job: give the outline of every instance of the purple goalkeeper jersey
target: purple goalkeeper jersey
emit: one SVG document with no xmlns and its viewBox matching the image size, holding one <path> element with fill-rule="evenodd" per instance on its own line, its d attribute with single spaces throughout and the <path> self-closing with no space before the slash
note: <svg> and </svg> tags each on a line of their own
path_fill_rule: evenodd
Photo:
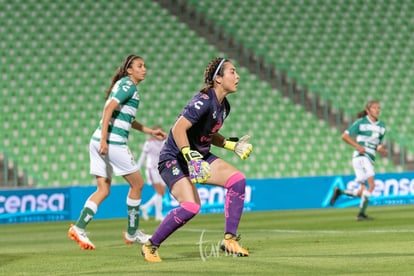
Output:
<svg viewBox="0 0 414 276">
<path fill-rule="evenodd" d="M 230 104 L 225 97 L 223 101 L 220 105 L 213 89 L 209 89 L 206 95 L 200 92 L 196 93 L 183 110 L 178 117 L 183 116 L 193 124 L 187 131 L 187 134 L 191 149 L 196 150 L 205 156 L 209 153 L 211 147 L 212 137 L 214 133 L 218 132 L 227 116 L 230 114 Z M 160 162 L 173 159 L 183 159 L 182 155 L 174 140 L 171 129 L 169 135 L 161 151 L 159 160 Z"/>
</svg>

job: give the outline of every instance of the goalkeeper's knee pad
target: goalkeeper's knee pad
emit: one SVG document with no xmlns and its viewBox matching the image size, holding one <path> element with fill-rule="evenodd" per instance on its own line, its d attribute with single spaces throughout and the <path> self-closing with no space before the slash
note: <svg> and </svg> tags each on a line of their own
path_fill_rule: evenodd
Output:
<svg viewBox="0 0 414 276">
<path fill-rule="evenodd" d="M 198 213 L 200 210 L 200 205 L 196 203 L 192 202 L 184 202 L 180 204 L 181 207 L 189 212 L 194 214 L 194 215 Z"/>
<path fill-rule="evenodd" d="M 238 190 L 236 191 L 245 193 L 244 192 L 246 184 L 246 179 L 243 173 L 239 172 L 233 174 L 227 181 L 224 187 L 228 189 L 231 188 L 234 190 Z"/>
</svg>

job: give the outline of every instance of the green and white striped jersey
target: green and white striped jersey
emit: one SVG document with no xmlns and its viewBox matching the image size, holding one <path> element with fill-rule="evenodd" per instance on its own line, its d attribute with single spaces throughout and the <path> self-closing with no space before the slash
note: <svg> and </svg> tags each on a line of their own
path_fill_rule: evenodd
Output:
<svg viewBox="0 0 414 276">
<path fill-rule="evenodd" d="M 353 123 L 346 131 L 350 136 L 356 136 L 356 140 L 359 145 L 365 147 L 365 155 L 371 159 L 374 163 L 377 149 L 377 146 L 381 144 L 383 139 L 385 135 L 386 129 L 385 125 L 382 121 L 378 120 L 377 122 L 372 122 L 368 116 L 364 116 Z M 355 157 L 360 155 L 359 151 L 354 151 L 353 156 Z"/>
<path fill-rule="evenodd" d="M 117 81 L 114 86 L 105 104 L 105 106 L 113 99 L 117 101 L 119 104 L 118 108 L 113 112 L 112 117 L 109 123 L 108 132 L 108 144 L 117 144 L 122 145 L 127 143 L 128 138 L 132 123 L 135 119 L 136 113 L 139 106 L 139 95 L 137 85 L 134 84 L 129 77 L 124 77 Z M 98 127 L 95 131 L 92 137 L 93 140 L 100 141 L 101 136 L 102 120 L 101 120 Z"/>
</svg>

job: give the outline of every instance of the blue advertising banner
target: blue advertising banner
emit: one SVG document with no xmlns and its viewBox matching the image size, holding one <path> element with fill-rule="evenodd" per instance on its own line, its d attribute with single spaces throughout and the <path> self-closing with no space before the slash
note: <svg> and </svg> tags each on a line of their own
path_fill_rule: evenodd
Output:
<svg viewBox="0 0 414 276">
<path fill-rule="evenodd" d="M 70 219 L 70 188 L 61 188 L 59 189 L 27 189 L 5 190 L 0 190 L 0 223 L 25 223 L 30 222 L 53 221 L 66 220 Z"/>
<path fill-rule="evenodd" d="M 98 207 L 98 211 L 94 218 L 96 219 L 118 218 L 127 216 L 126 198 L 129 190 L 129 185 L 112 185 L 110 194 L 108 198 L 102 202 L 102 204 Z M 90 195 L 96 190 L 96 186 L 89 186 L 87 187 L 72 187 L 70 193 L 71 197 L 70 208 L 70 220 L 76 220 L 78 217 L 83 207 L 85 202 Z M 143 202 L 145 202 L 145 199 L 150 197 L 153 189 L 147 186 L 143 190 Z"/>
<path fill-rule="evenodd" d="M 377 174 L 375 177 L 375 188 L 370 199 L 370 205 L 387 205 L 410 204 L 414 204 L 414 173 L 397 173 L 391 174 Z M 351 190 L 359 188 L 359 184 L 355 182 L 353 177 L 347 176 L 339 176 L 333 178 L 328 187 L 324 198 L 320 207 L 328 207 L 335 185 L 341 189 L 347 189 Z M 359 205 L 360 199 L 346 196 L 342 196 L 335 202 L 335 207 L 342 208 Z"/>
<path fill-rule="evenodd" d="M 332 208 L 329 204 L 330 199 L 336 186 L 342 189 L 356 189 L 359 184 L 355 183 L 353 175 L 346 176 L 331 176 L 271 179 L 251 179 L 247 180 L 244 211 L 251 211 L 301 209 Z M 95 190 L 96 186 L 76 187 L 45 189 L 28 189 L 0 190 L 0 223 L 19 223 L 66 220 L 76 220 L 86 200 Z M 389 173 L 387 174 L 377 174 L 375 182 L 376 187 L 370 200 L 370 205 L 381 205 L 414 204 L 414 173 Z M 99 210 L 94 219 L 122 218 L 126 217 L 126 197 L 129 187 L 128 185 L 112 185 L 110 196 L 99 206 Z M 219 187 L 207 185 L 196 185 L 201 201 L 201 213 L 223 213 L 226 194 L 226 189 Z M 344 208 L 359 205 L 360 199 L 346 196 L 341 196 L 335 204 L 334 208 Z M 178 202 L 167 192 L 163 199 L 163 209 L 164 213 L 178 206 Z M 154 192 L 153 188 L 146 185 L 143 190 L 142 199 L 143 203 L 152 197 Z M 149 209 L 149 215 L 154 215 L 153 210 Z"/>
</svg>

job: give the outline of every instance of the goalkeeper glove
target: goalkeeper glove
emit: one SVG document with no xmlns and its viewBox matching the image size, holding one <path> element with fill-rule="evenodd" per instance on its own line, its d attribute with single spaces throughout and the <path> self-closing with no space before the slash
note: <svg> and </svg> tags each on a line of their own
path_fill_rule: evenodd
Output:
<svg viewBox="0 0 414 276">
<path fill-rule="evenodd" d="M 193 184 L 200 183 L 204 183 L 207 181 L 211 174 L 210 173 L 210 167 L 209 163 L 202 159 L 203 157 L 198 151 L 190 150 L 190 148 L 188 147 L 182 147 L 181 151 L 188 165 L 189 175 L 190 179 Z"/>
<path fill-rule="evenodd" d="M 242 160 L 245 160 L 250 154 L 253 148 L 253 146 L 249 143 L 248 142 L 250 138 L 250 135 L 246 135 L 239 139 L 237 138 L 231 138 L 225 142 L 224 147 L 226 149 L 234 151 Z"/>
</svg>

